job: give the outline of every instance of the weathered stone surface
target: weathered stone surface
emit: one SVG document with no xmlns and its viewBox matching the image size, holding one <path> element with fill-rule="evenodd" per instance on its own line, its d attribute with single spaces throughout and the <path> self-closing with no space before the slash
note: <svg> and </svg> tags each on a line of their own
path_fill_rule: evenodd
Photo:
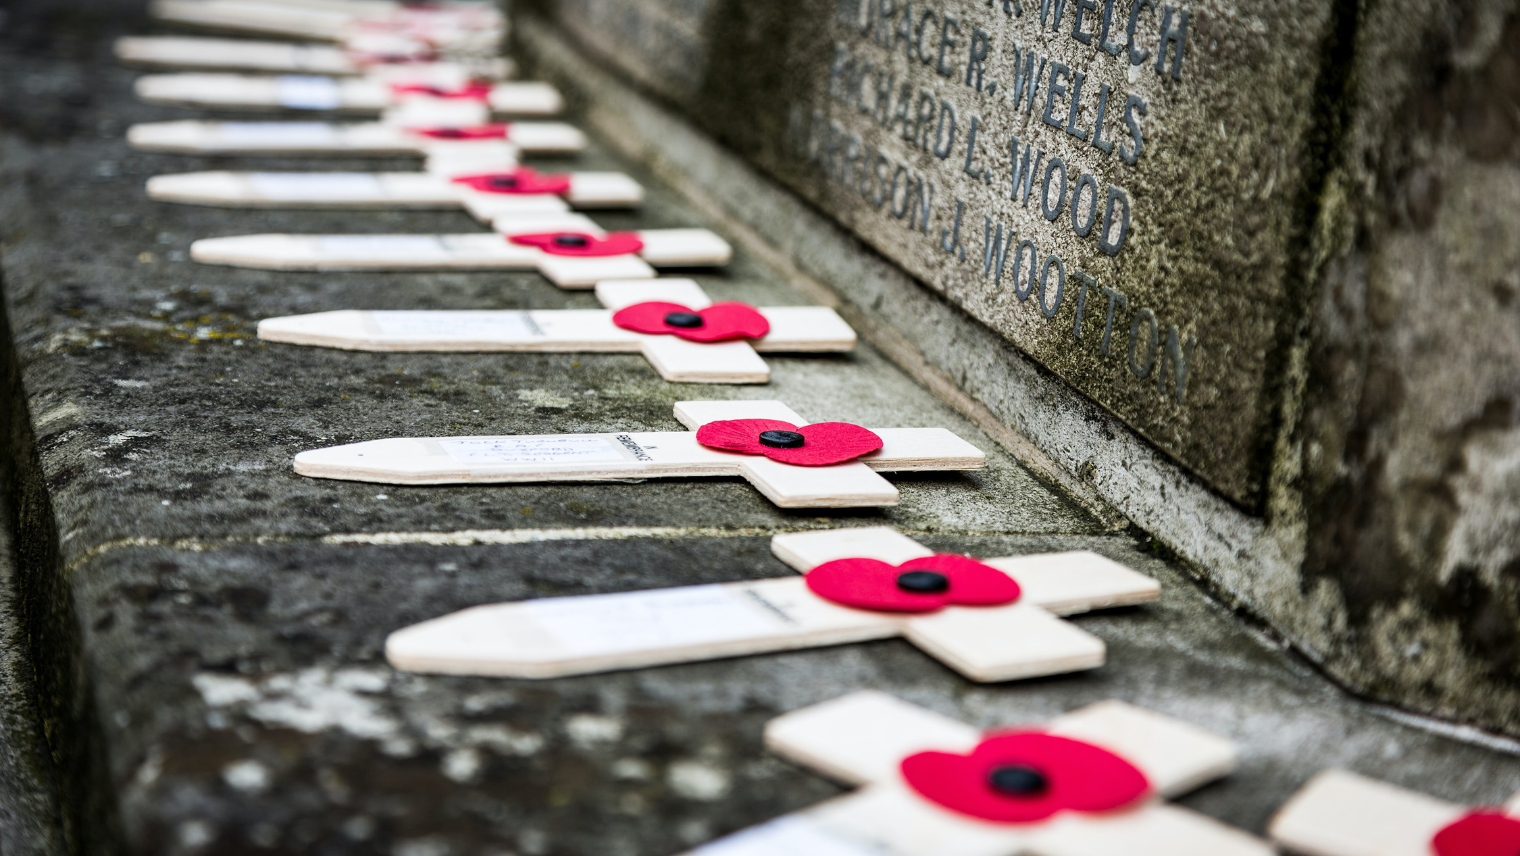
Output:
<svg viewBox="0 0 1520 856">
<path fill-rule="evenodd" d="M 1493 723 L 1520 732 L 1520 442 L 1520 204 L 1520 6 L 1512 2 L 1401 2 L 1368 9 L 1358 34 L 1354 98 L 1344 155 L 1327 195 L 1326 231 L 1324 272 L 1315 302 L 1302 426 L 1302 470 L 1309 543 L 1300 587 L 1321 614 L 1304 616 L 1295 629 L 1321 651 L 1332 671 L 1383 695 L 1397 695 L 1444 716 Z"/>
<path fill-rule="evenodd" d="M 795 202 L 699 135 L 654 127 L 671 115 L 659 106 L 589 89 L 583 94 L 593 121 L 724 213 L 749 225 L 804 275 L 830 284 L 845 295 L 845 311 L 901 335 L 900 362 L 948 379 L 1143 527 L 1196 563 L 1198 570 L 1349 686 L 1375 698 L 1517 734 L 1520 615 L 1513 581 L 1520 491 L 1515 491 L 1516 373 L 1514 246 L 1516 9 L 1514 2 L 1384 4 L 1374 9 L 1342 7 L 1322 56 L 1315 100 L 1293 108 L 1314 111 L 1322 124 L 1312 140 L 1321 182 L 1294 203 L 1307 218 L 1291 298 L 1300 321 L 1286 336 L 1273 373 L 1278 414 L 1269 445 L 1258 449 L 1266 480 L 1260 507 L 1239 507 L 1008 345 L 1005 339 L 880 260 L 853 252 L 853 221 L 842 228 Z M 563 32 L 680 109 L 718 82 L 701 82 L 706 64 L 689 69 L 684 84 L 659 63 L 643 62 L 637 47 L 678 33 L 633 22 L 679 14 L 736 19 L 746 13 L 722 4 L 624 4 L 617 28 L 588 33 L 575 3 L 539 3 L 557 26 L 528 22 L 524 44 L 540 65 L 570 83 L 588 71 L 564 49 Z M 599 91 L 619 86 L 612 78 L 596 78 Z M 705 38 L 719 30 L 687 27 Z"/>
<path fill-rule="evenodd" d="M 1105 407 L 1238 503 L 1260 506 L 1279 394 L 1280 338 L 1301 311 L 1290 293 L 1320 171 L 1315 160 L 1316 95 L 1333 20 L 1331 3 L 1313 1 L 1273 4 L 1112 2 L 897 2 L 817 0 L 766 4 L 653 0 L 615 4 L 571 0 L 543 4 L 560 24 L 681 107 L 702 126 L 846 225 L 871 245 Z M 1185 34 L 1180 58 L 1176 40 L 1161 45 L 1162 28 Z"/>
<path fill-rule="evenodd" d="M 531 275 L 277 274 L 197 266 L 183 258 L 193 237 L 259 231 L 478 229 L 464 215 L 243 212 L 148 204 L 140 187 L 151 173 L 260 163 L 130 154 L 119 137 L 129 122 L 189 114 L 138 105 L 107 51 L 117 20 L 73 16 L 0 43 L 6 125 L 0 156 L 0 260 L 44 502 L 18 522 L 26 564 L 11 585 L 36 634 L 23 654 L 39 675 L 38 702 L 66 816 L 90 834 L 65 847 L 75 853 L 617 853 L 657 855 L 831 795 L 838 788 L 765 753 L 759 731 L 768 716 L 860 687 L 877 687 L 981 724 L 1034 720 L 1111 695 L 1184 717 L 1242 742 L 1240 773 L 1184 800 L 1201 811 L 1259 832 L 1276 804 L 1320 767 L 1337 763 L 1459 801 L 1496 802 L 1513 789 L 1520 765 L 1507 744 L 1462 742 L 1356 703 L 1204 594 L 1140 533 L 1108 529 L 1075 498 L 1046 484 L 869 346 L 851 358 L 771 358 L 777 376 L 769 388 L 713 389 L 663 385 L 638 356 L 367 354 L 261 345 L 249 336 L 259 317 L 342 307 L 485 308 L 591 306 Z M 733 580 L 790 573 L 766 551 L 771 531 L 887 520 L 941 549 L 993 554 L 1090 547 L 1160 578 L 1166 594 L 1155 606 L 1078 619 L 1109 644 L 1110 665 L 1095 673 L 992 687 L 968 684 L 902 640 L 542 683 L 410 676 L 389 671 L 379 654 L 386 633 L 416 620 L 491 600 Z M 902 478 L 904 505 L 888 513 L 779 513 L 740 481 L 413 489 L 307 480 L 290 473 L 290 455 L 312 445 L 400 434 L 673 427 L 671 401 L 701 394 L 784 397 L 802 411 L 876 423 L 947 425 L 990 453 L 986 473 Z M 631 171 L 652 190 L 647 213 L 605 219 L 608 224 L 711 224 L 650 171 L 612 156 L 599 144 L 580 164 Z M 711 293 L 757 301 L 802 302 L 781 271 L 743 250 L 729 274 L 701 278 Z M 953 341 L 946 304 L 930 294 L 917 317 Z"/>
</svg>

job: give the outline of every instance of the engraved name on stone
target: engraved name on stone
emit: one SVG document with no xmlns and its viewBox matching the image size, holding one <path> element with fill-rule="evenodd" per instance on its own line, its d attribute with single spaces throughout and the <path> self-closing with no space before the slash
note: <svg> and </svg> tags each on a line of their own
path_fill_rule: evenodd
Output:
<svg viewBox="0 0 1520 856">
<path fill-rule="evenodd" d="M 1129 241 L 1135 204 L 1125 187 L 1104 176 L 1114 174 L 1045 149 L 1040 128 L 1046 126 L 1082 145 L 1090 162 L 1118 161 L 1135 168 L 1146 150 L 1145 121 L 1151 110 L 1145 96 L 1092 78 L 1097 56 L 1061 62 L 1049 47 L 1051 33 L 1128 64 L 1132 82 L 1136 71 L 1182 80 L 1191 16 L 1187 9 L 1153 0 L 1062 0 L 991 3 L 1009 18 L 1022 17 L 1026 29 L 1039 22 L 1034 39 L 1000 38 L 939 5 L 892 0 L 840 0 L 836 20 L 855 36 L 834 44 L 827 91 L 835 110 L 800 101 L 789 105 L 783 149 L 814 164 L 824 175 L 930 241 L 932 248 L 978 270 L 997 289 L 1009 284 L 1016 299 L 1035 307 L 1044 319 L 1056 319 L 1067 307 L 1072 341 L 1095 338 L 1102 356 L 1123 361 L 1136 379 L 1153 379 L 1157 391 L 1183 404 L 1198 342 L 1186 325 L 1139 304 L 1061 252 L 1050 232 L 1065 231 L 1110 258 L 1121 254 Z M 975 202 L 944 190 L 966 179 L 1000 187 L 1010 201 L 1033 214 L 1023 226 L 974 209 Z M 980 94 L 982 109 L 1026 117 L 1022 128 L 998 137 L 986 131 L 982 115 L 965 115 L 938 87 L 964 87 Z M 896 54 L 944 79 L 934 88 L 894 72 Z M 939 163 L 928 173 L 891 151 L 902 146 L 931 154 Z M 994 81 L 988 71 L 994 59 L 1006 78 Z M 884 136 L 899 145 L 878 145 Z"/>
</svg>

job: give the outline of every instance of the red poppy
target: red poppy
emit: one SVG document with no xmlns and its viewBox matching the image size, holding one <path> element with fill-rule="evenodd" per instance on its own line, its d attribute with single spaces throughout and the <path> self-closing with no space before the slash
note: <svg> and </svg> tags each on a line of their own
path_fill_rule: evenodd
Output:
<svg viewBox="0 0 1520 856">
<path fill-rule="evenodd" d="M 537 247 L 551 255 L 586 257 L 602 257 L 639 253 L 643 248 L 643 242 L 636 233 L 628 232 L 608 233 L 600 237 L 585 232 L 565 231 L 511 235 L 507 237 L 513 243 Z"/>
<path fill-rule="evenodd" d="M 1507 816 L 1497 809 L 1474 810 L 1441 829 L 1434 837 L 1431 843 L 1436 856 L 1515 856 L 1520 853 L 1520 820 Z"/>
<path fill-rule="evenodd" d="M 1045 733 L 1015 731 L 989 734 L 968 756 L 934 751 L 917 753 L 902 761 L 900 768 L 909 786 L 925 798 L 947 809 L 982 820 L 1013 823 L 1045 820 L 1060 811 L 1101 812 L 1130 807 L 1152 791 L 1144 773 L 1123 758 L 1090 743 Z"/>
<path fill-rule="evenodd" d="M 409 132 L 436 139 L 457 140 L 504 139 L 509 136 L 509 123 L 489 123 L 477 125 L 453 127 L 407 128 Z"/>
<path fill-rule="evenodd" d="M 803 466 L 825 466 L 845 462 L 881 448 L 883 443 L 880 437 L 866 429 L 849 423 L 836 422 L 816 423 L 800 427 L 779 420 L 761 419 L 711 421 L 697 430 L 696 437 L 699 444 L 714 448 L 762 456 L 785 463 Z"/>
<path fill-rule="evenodd" d="M 436 86 L 424 84 L 391 84 L 392 92 L 397 95 L 418 94 L 445 99 L 465 99 L 487 101 L 493 90 L 491 83 L 477 82 L 452 89 L 446 89 Z"/>
<path fill-rule="evenodd" d="M 570 188 L 570 176 L 566 174 L 541 174 L 529 167 L 522 166 L 513 170 L 454 177 L 451 182 L 464 184 L 477 191 L 488 193 L 517 195 L 534 194 L 545 194 L 562 195 L 568 193 Z"/>
<path fill-rule="evenodd" d="M 989 606 L 1013 603 L 1019 598 L 1021 590 L 1017 583 L 1005 573 L 964 555 L 937 554 L 932 556 L 913 559 L 896 566 L 870 558 L 845 558 L 824 563 L 806 574 L 807 587 L 824 599 L 850 607 L 887 612 L 920 613 L 934 612 L 947 606 Z"/>
<path fill-rule="evenodd" d="M 623 308 L 613 315 L 613 323 L 620 328 L 647 334 L 667 334 L 697 342 L 716 342 L 740 339 L 759 339 L 768 334 L 770 327 L 765 317 L 754 307 L 740 302 L 720 302 L 700 310 L 693 310 L 683 305 L 665 302 L 644 302 Z"/>
</svg>

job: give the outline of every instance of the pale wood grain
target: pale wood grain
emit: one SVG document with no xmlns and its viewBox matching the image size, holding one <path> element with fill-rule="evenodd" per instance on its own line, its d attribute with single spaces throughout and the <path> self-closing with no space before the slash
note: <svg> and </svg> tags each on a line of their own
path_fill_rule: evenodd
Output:
<svg viewBox="0 0 1520 856">
<path fill-rule="evenodd" d="M 180 106 L 242 110 L 294 109 L 329 112 L 378 114 L 391 106 L 414 101 L 455 101 L 459 99 L 438 99 L 421 93 L 396 93 L 389 81 L 367 77 L 342 77 L 198 73 L 142 75 L 134 84 L 135 94 L 146 102 Z M 563 111 L 563 98 L 553 86 L 542 82 L 496 82 L 487 98 L 487 107 L 496 114 L 515 116 L 553 116 Z"/>
<path fill-rule="evenodd" d="M 1282 847 L 1305 856 L 1432 856 L 1431 839 L 1438 831 L 1466 812 L 1463 807 L 1346 771 L 1333 769 L 1321 772 L 1280 807 L 1269 826 L 1269 836 Z"/>
<path fill-rule="evenodd" d="M 190 244 L 191 257 L 200 263 L 280 270 L 535 269 L 563 289 L 590 289 L 603 280 L 653 278 L 656 270 L 643 254 L 596 257 L 555 256 L 530 246 L 514 244 L 503 234 L 419 235 L 306 235 L 260 234 L 201 239 Z M 596 234 L 601 230 L 583 216 L 557 212 L 548 212 L 528 218 L 514 218 L 516 234 L 573 230 Z M 667 231 L 681 232 L 678 241 L 686 241 L 704 230 L 643 230 L 636 234 L 659 244 Z M 730 255 L 726 243 L 712 235 L 723 251 L 710 254 L 704 264 L 715 266 L 726 263 Z M 689 252 L 682 265 L 697 264 L 695 252 Z M 700 238 L 694 242 L 709 250 L 716 245 Z M 536 219 L 540 225 L 526 225 Z"/>
<path fill-rule="evenodd" d="M 478 191 L 452 179 L 459 176 L 514 169 L 516 160 L 506 163 L 433 156 L 430 163 L 427 172 L 346 172 L 278 173 L 215 171 L 160 175 L 149 178 L 145 189 L 150 199 L 183 204 L 255 208 L 465 208 L 482 220 L 560 213 L 567 203 L 580 208 L 635 207 L 643 201 L 643 188 L 630 178 L 618 173 L 570 173 L 570 191 L 562 197 L 551 194 L 496 194 Z"/>
</svg>

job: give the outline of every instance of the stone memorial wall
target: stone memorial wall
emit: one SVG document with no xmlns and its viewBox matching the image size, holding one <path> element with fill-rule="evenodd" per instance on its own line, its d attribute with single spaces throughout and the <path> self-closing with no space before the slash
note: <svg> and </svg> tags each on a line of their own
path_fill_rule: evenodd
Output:
<svg viewBox="0 0 1520 856">
<path fill-rule="evenodd" d="M 1262 503 L 1272 425 L 1281 391 L 1284 331 L 1293 324 L 1293 285 L 1318 175 L 1314 119 L 1323 53 L 1336 24 L 1330 3 L 1305 1 L 1263 8 L 1125 0 L 1046 0 L 1042 3 L 857 0 L 778 3 L 739 12 L 733 4 L 680 2 L 596 3 L 556 3 L 560 23 L 611 55 L 708 129 L 1047 368 L 1115 414 L 1233 500 L 1254 508 Z"/>
<path fill-rule="evenodd" d="M 843 297 L 846 309 L 898 336 L 901 363 L 1017 432 L 1071 476 L 1195 564 L 1196 571 L 1355 691 L 1445 717 L 1515 732 L 1520 691 L 1520 380 L 1515 266 L 1520 198 L 1520 16 L 1511 0 L 1258 4 L 1151 0 L 723 2 L 537 0 L 521 41 L 543 68 L 614 72 L 583 94 L 590 114 L 760 236 Z M 679 117 L 717 144 L 657 128 L 652 116 Z"/>
</svg>

